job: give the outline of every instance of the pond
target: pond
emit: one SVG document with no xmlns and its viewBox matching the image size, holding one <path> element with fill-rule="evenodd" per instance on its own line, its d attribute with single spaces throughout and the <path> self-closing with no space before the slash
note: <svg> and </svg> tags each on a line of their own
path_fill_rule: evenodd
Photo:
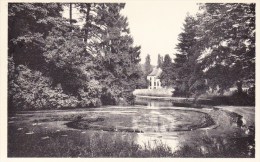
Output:
<svg viewBox="0 0 260 162">
<path fill-rule="evenodd" d="M 99 108 L 64 110 L 33 111 L 21 112 L 9 118 L 9 131 L 13 136 L 9 136 L 10 149 L 12 153 L 12 140 L 18 136 L 33 136 L 42 140 L 50 137 L 47 132 L 57 133 L 64 132 L 58 135 L 62 137 L 71 135 L 71 140 L 75 138 L 82 140 L 92 137 L 96 133 L 102 134 L 102 136 L 115 136 L 129 140 L 143 148 L 154 148 L 160 145 L 165 145 L 175 152 L 182 149 L 188 149 L 193 150 L 188 156 L 196 156 L 192 154 L 197 151 L 200 156 L 215 154 L 212 156 L 223 156 L 234 157 L 239 156 L 246 157 L 250 157 L 254 156 L 254 135 L 252 132 L 248 132 L 249 126 L 238 125 L 238 120 L 242 116 L 236 113 L 215 108 L 203 108 L 181 107 L 173 106 L 170 101 L 165 101 L 145 100 L 139 99 L 136 106 L 108 106 Z M 224 149 L 236 148 L 237 152 L 231 152 L 227 156 Z M 179 156 L 182 156 L 183 152 L 179 152 Z M 237 145 L 239 145 L 239 150 L 237 150 Z M 219 154 L 214 153 L 219 151 Z M 18 150 L 22 148 L 15 148 Z"/>
</svg>

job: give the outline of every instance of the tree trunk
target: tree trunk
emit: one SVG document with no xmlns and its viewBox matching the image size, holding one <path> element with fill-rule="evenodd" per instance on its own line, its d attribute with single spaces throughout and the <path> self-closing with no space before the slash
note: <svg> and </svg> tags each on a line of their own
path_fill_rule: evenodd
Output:
<svg viewBox="0 0 260 162">
<path fill-rule="evenodd" d="M 69 6 L 70 10 L 69 8 L 70 16 L 70 24 L 72 24 L 72 3 L 70 3 Z"/>
<path fill-rule="evenodd" d="M 89 21 L 90 17 L 89 19 L 90 15 L 90 3 L 87 3 L 86 5 L 87 9 L 86 16 L 86 21 L 85 36 L 85 40 L 87 46 L 87 42 L 89 34 L 90 22 Z"/>
<path fill-rule="evenodd" d="M 238 93 L 241 94 L 243 90 L 242 89 L 242 81 L 239 81 L 236 83 L 237 87 Z"/>
</svg>

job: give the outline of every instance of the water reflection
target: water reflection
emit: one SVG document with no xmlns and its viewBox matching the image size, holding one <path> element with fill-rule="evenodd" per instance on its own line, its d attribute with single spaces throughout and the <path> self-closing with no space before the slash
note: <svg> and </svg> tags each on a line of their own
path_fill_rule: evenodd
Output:
<svg viewBox="0 0 260 162">
<path fill-rule="evenodd" d="M 218 125 L 209 129 L 200 129 L 193 132 L 193 125 L 202 126 L 198 123 L 198 119 L 208 118 L 210 116 L 203 116 L 203 114 L 197 114 L 192 111 L 178 111 L 173 109 L 178 106 L 185 107 L 185 105 L 173 103 L 170 101 L 162 101 L 140 98 L 136 99 L 137 104 L 146 105 L 147 111 L 142 115 L 136 117 L 132 120 L 136 120 L 139 122 L 133 122 L 134 125 L 144 130 L 144 133 L 138 134 L 136 140 L 140 145 L 145 146 L 144 143 L 148 143 L 154 147 L 159 143 L 168 145 L 173 150 L 181 150 L 178 152 L 180 156 L 186 154 L 187 149 L 191 151 L 190 156 L 204 156 L 227 157 L 254 157 L 255 142 L 254 129 L 250 128 L 254 126 L 247 127 L 246 122 L 239 114 L 223 112 L 216 109 L 205 109 L 213 115 Z M 172 109 L 165 109 L 165 107 L 171 107 Z M 191 105 L 187 106 L 191 108 Z"/>
<path fill-rule="evenodd" d="M 163 100 L 157 99 L 152 99 L 146 98 L 136 97 L 135 104 L 138 105 L 144 105 L 148 107 L 148 108 L 152 108 L 169 107 L 194 107 L 194 104 L 193 106 L 192 101 L 188 101 L 188 100 L 183 98 L 178 101 Z M 196 107 L 198 106 L 197 104 Z M 200 108 L 199 106 L 198 108 Z"/>
<path fill-rule="evenodd" d="M 166 101 L 154 100 L 150 99 L 142 98 L 137 97 L 135 101 L 135 104 L 138 105 L 145 105 L 150 108 L 156 108 L 165 107 L 169 107 L 173 106 L 173 103 L 170 101 Z"/>
<path fill-rule="evenodd" d="M 148 143 L 153 147 L 159 144 L 157 143 L 163 144 L 167 144 L 172 150 L 176 150 L 180 143 L 180 142 L 184 136 L 181 137 L 182 131 L 189 131 L 194 130 L 198 128 L 207 126 L 209 115 L 202 113 L 203 112 L 174 109 L 173 103 L 170 101 L 165 101 L 153 100 L 141 98 L 136 98 L 136 104 L 145 105 L 147 109 L 140 109 L 137 113 L 133 119 L 133 127 L 139 129 L 143 131 L 143 133 L 138 133 L 136 140 L 139 145 L 143 146 Z M 167 107 L 172 109 L 162 109 Z"/>
</svg>

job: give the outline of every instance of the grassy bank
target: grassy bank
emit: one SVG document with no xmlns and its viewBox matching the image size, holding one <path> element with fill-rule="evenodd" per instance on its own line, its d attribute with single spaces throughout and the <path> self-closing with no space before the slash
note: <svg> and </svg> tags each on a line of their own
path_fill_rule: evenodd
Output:
<svg viewBox="0 0 260 162">
<path fill-rule="evenodd" d="M 8 157 L 172 157 L 173 153 L 169 147 L 159 142 L 156 147 L 152 147 L 152 146 L 148 144 L 143 148 L 139 145 L 134 143 L 130 136 L 113 135 L 115 136 L 99 133 L 95 133 L 90 136 L 83 136 L 77 132 L 73 131 L 68 131 L 39 133 L 31 134 L 32 135 L 25 134 L 26 130 L 22 130 L 21 132 L 17 132 L 10 128 L 9 131 Z"/>
<path fill-rule="evenodd" d="M 254 139 L 252 138 L 242 138 L 226 140 L 204 137 L 202 138 L 203 144 L 193 145 L 186 145 L 179 147 L 179 149 L 173 152 L 171 148 L 159 141 L 153 147 L 148 143 L 143 146 L 143 147 L 133 142 L 128 135 L 124 137 L 119 135 L 111 136 L 104 134 L 96 133 L 86 138 L 82 138 L 78 133 L 71 131 L 35 134 L 29 135 L 22 133 L 18 133 L 9 128 L 8 157 L 254 157 L 254 148 L 248 146 L 248 143 Z"/>
<path fill-rule="evenodd" d="M 171 97 L 172 95 L 172 93 L 173 89 L 166 89 L 163 88 L 159 89 L 136 89 L 133 93 L 134 95 L 139 96 L 149 96 L 164 97 Z"/>
</svg>

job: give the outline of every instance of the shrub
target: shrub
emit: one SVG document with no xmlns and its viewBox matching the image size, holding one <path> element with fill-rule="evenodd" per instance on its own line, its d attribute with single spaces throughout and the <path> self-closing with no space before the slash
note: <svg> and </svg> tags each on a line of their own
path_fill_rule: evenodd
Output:
<svg viewBox="0 0 260 162">
<path fill-rule="evenodd" d="M 215 105 L 228 105 L 245 106 L 254 106 L 255 104 L 255 95 L 253 94 L 248 93 L 244 91 L 239 93 L 240 92 L 236 91 L 230 96 L 217 96 L 211 97 L 212 100 Z"/>
<path fill-rule="evenodd" d="M 102 90 L 101 99 L 100 97 L 102 105 L 114 105 L 116 104 L 116 100 L 115 97 L 114 97 L 109 89 L 105 87 L 103 87 Z"/>
<path fill-rule="evenodd" d="M 251 94 L 250 96 L 247 92 L 244 91 L 239 93 L 237 90 L 231 97 L 230 95 L 230 100 L 229 98 L 231 104 L 234 105 L 239 105 L 244 106 L 248 105 L 253 106 L 255 105 L 255 99 L 254 95 Z"/>
<path fill-rule="evenodd" d="M 92 106 L 96 107 L 101 105 L 101 99 L 100 101 L 101 94 L 100 96 L 101 91 L 101 87 L 98 81 L 94 80 L 90 80 L 86 85 L 86 88 L 80 88 L 78 91 L 79 94 L 81 99 L 79 105 L 82 107 L 87 107 Z"/>
<path fill-rule="evenodd" d="M 40 109 L 51 109 L 65 107 L 73 107 L 77 106 L 78 102 L 76 98 L 68 95 L 64 93 L 62 89 L 59 85 L 53 88 L 51 86 L 51 79 L 42 75 L 42 73 L 38 71 L 34 71 L 23 65 L 19 65 L 16 70 L 16 74 L 13 79 L 9 79 L 9 105 L 13 110 L 17 110 Z"/>
</svg>

